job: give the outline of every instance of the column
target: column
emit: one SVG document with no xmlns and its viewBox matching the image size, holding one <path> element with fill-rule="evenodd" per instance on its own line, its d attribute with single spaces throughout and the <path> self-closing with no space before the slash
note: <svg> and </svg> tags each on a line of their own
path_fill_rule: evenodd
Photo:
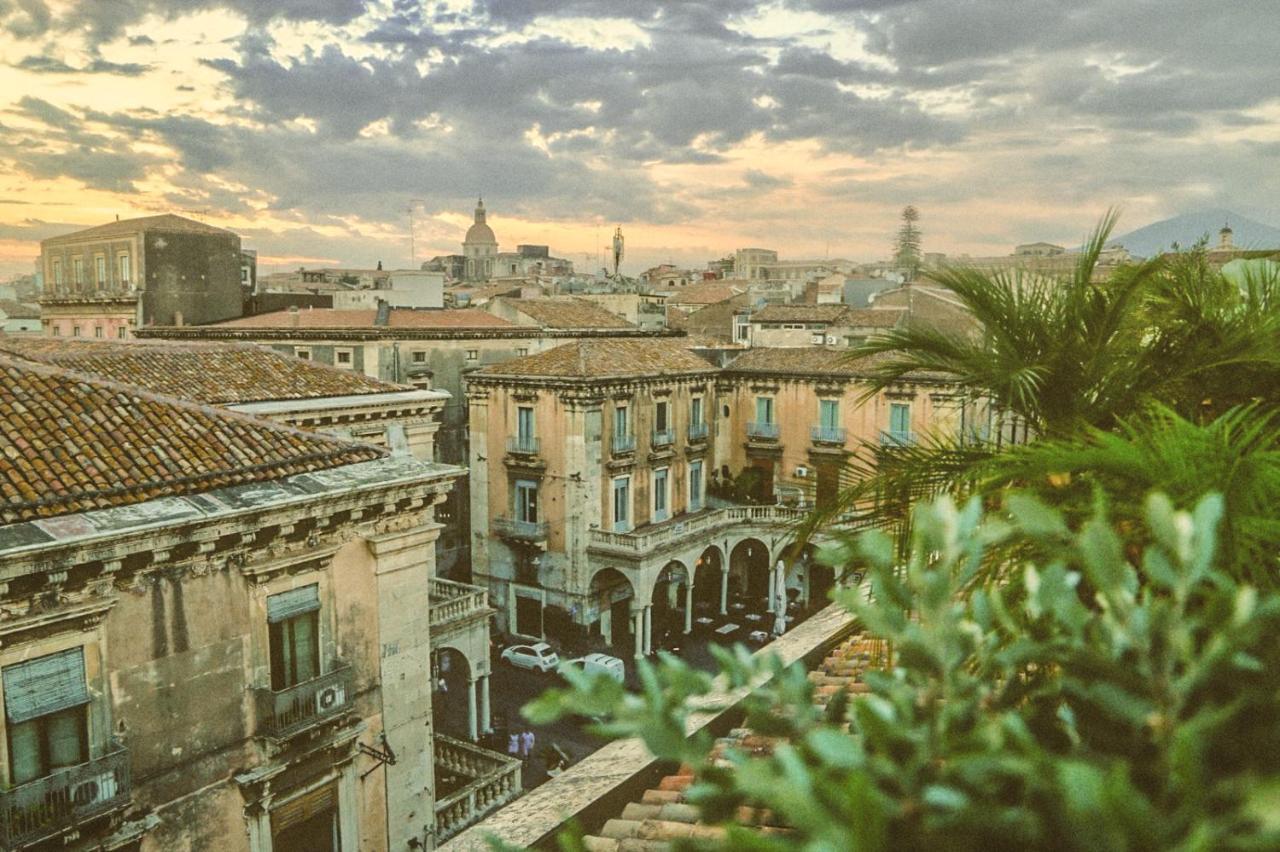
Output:
<svg viewBox="0 0 1280 852">
<path fill-rule="evenodd" d="M 477 698 L 476 679 L 469 676 L 467 685 L 468 691 L 467 703 L 468 717 L 468 736 L 470 740 L 474 742 L 478 740 L 477 715 Z"/>
<path fill-rule="evenodd" d="M 487 674 L 480 678 L 480 724 L 482 732 L 486 734 L 492 733 L 490 701 L 490 691 L 489 686 L 490 676 Z"/>
<path fill-rule="evenodd" d="M 633 621 L 634 643 L 635 650 L 634 655 L 637 660 L 641 659 L 644 655 L 643 642 L 644 638 L 643 613 L 643 609 L 637 609 L 633 614 Z"/>
<path fill-rule="evenodd" d="M 769 613 L 773 613 L 775 609 L 775 593 L 776 595 L 775 581 L 776 573 L 770 565 L 768 576 L 767 609 L 765 610 Z"/>
<path fill-rule="evenodd" d="M 652 612 L 653 608 L 651 604 L 644 607 L 643 612 L 644 636 L 644 653 L 650 656 L 653 652 L 652 637 Z"/>
<path fill-rule="evenodd" d="M 727 612 L 728 585 L 729 573 L 728 565 L 722 568 L 721 580 L 719 613 L 726 616 Z"/>
<path fill-rule="evenodd" d="M 686 584 L 685 589 L 684 633 L 686 635 L 691 633 L 692 629 L 693 607 L 693 588 L 692 577 Z"/>
</svg>

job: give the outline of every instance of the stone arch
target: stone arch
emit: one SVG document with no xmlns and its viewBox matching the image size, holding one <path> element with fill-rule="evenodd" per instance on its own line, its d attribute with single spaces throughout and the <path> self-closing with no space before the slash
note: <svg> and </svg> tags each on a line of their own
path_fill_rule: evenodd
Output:
<svg viewBox="0 0 1280 852">
<path fill-rule="evenodd" d="M 600 638 L 606 646 L 610 646 L 617 656 L 624 656 L 634 644 L 631 613 L 637 593 L 631 581 L 620 569 L 605 567 L 598 570 L 592 575 L 589 585 L 587 608 L 587 621 L 589 634 Z"/>
<path fill-rule="evenodd" d="M 724 562 L 724 553 L 718 545 L 710 545 L 704 549 L 694 563 L 693 580 L 693 593 L 695 608 L 700 611 L 709 610 L 718 612 Z"/>
<path fill-rule="evenodd" d="M 746 604 L 749 610 L 762 610 L 766 607 L 772 567 L 771 551 L 767 543 L 759 538 L 747 537 L 737 542 L 730 553 L 729 564 L 729 596 L 731 600 L 736 599 Z"/>
<path fill-rule="evenodd" d="M 692 578 L 686 565 L 681 560 L 671 560 L 657 575 L 650 598 L 652 604 L 653 634 L 657 636 L 666 636 L 673 632 L 682 632 L 687 593 Z"/>
</svg>

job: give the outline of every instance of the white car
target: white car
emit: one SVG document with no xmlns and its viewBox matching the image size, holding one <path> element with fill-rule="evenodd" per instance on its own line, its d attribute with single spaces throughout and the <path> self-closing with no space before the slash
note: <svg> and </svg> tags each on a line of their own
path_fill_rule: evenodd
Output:
<svg viewBox="0 0 1280 852">
<path fill-rule="evenodd" d="M 568 661 L 564 664 L 565 668 L 573 667 L 589 675 L 603 673 L 620 683 L 625 681 L 625 665 L 621 659 L 600 653 L 592 653 L 582 657 L 576 658 Z"/>
<path fill-rule="evenodd" d="M 558 666 L 560 661 L 557 652 L 544 642 L 531 645 L 515 645 L 502 650 L 501 659 L 514 666 L 544 672 L 554 671 Z"/>
</svg>

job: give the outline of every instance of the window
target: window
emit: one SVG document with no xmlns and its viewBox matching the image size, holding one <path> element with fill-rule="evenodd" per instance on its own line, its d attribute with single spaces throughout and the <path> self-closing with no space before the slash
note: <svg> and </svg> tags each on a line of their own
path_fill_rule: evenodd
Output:
<svg viewBox="0 0 1280 852">
<path fill-rule="evenodd" d="M 478 360 L 478 350 L 471 349 L 466 351 L 466 359 L 470 361 Z"/>
<path fill-rule="evenodd" d="M 52 332 L 53 336 L 61 336 L 62 333 L 62 329 L 60 325 L 52 325 Z"/>
<path fill-rule="evenodd" d="M 520 447 L 525 447 L 531 445 L 534 438 L 534 409 L 530 406 L 521 406 L 517 408 L 517 436 Z"/>
<path fill-rule="evenodd" d="M 127 328 L 124 326 L 119 326 L 116 330 L 116 337 L 119 339 L 126 339 L 127 333 Z"/>
<path fill-rule="evenodd" d="M 695 397 L 691 399 L 690 410 L 690 426 L 699 426 L 703 424 L 703 399 L 700 397 Z"/>
<path fill-rule="evenodd" d="M 319 638 L 318 634 L 320 601 L 318 585 L 313 584 L 268 597 L 267 602 L 272 690 L 277 692 L 319 677 Z"/>
<path fill-rule="evenodd" d="M 774 421 L 774 401 L 772 397 L 756 397 L 756 422 L 760 424 L 772 424 Z"/>
<path fill-rule="evenodd" d="M 613 434 L 615 439 L 628 437 L 630 435 L 629 414 L 629 406 L 623 404 L 614 406 L 614 417 Z"/>
<path fill-rule="evenodd" d="M 100 338 L 104 337 L 104 328 L 100 325 L 94 327 L 94 338 Z"/>
<path fill-rule="evenodd" d="M 653 522 L 659 522 L 667 519 L 669 512 L 669 469 L 665 468 L 654 469 L 653 476 Z"/>
<path fill-rule="evenodd" d="M 335 352 L 335 363 L 341 367 L 351 367 L 353 362 L 353 353 L 351 349 L 337 349 Z"/>
<path fill-rule="evenodd" d="M 77 325 L 72 326 L 72 337 L 81 337 L 81 326 Z"/>
<path fill-rule="evenodd" d="M 837 400 L 830 400 L 824 399 L 819 401 L 819 422 L 823 429 L 835 429 L 839 427 L 839 406 Z"/>
<path fill-rule="evenodd" d="M 890 436 L 896 440 L 905 441 L 910 438 L 910 405 L 906 403 L 890 403 Z"/>
<path fill-rule="evenodd" d="M 131 270 L 131 262 L 130 255 L 126 253 L 122 253 L 118 257 L 119 278 L 122 285 L 129 285 L 132 279 Z"/>
<path fill-rule="evenodd" d="M 425 364 L 427 360 L 427 351 L 417 350 L 412 352 L 411 359 L 413 364 Z"/>
<path fill-rule="evenodd" d="M 517 522 L 536 523 L 538 519 L 538 489 L 536 481 L 518 480 L 515 486 L 515 513 Z"/>
<path fill-rule="evenodd" d="M 10 784 L 16 786 L 47 776 L 59 769 L 85 763 L 88 759 L 87 705 L 90 699 L 86 683 L 83 648 L 77 648 L 44 656 L 3 668 L 3 679 L 10 776 Z"/>
<path fill-rule="evenodd" d="M 702 508 L 703 490 L 703 463 L 700 459 L 690 463 L 688 472 L 689 506 L 689 511 L 697 511 Z"/>
<path fill-rule="evenodd" d="M 307 347 L 294 347 L 294 356 L 302 360 L 311 360 L 311 350 Z"/>
<path fill-rule="evenodd" d="M 63 269 L 61 260 L 54 260 L 52 264 L 54 284 L 60 288 L 63 283 Z"/>
<path fill-rule="evenodd" d="M 101 288 L 107 286 L 107 273 L 105 256 L 98 254 L 95 258 L 95 267 L 96 283 L 97 287 Z"/>
<path fill-rule="evenodd" d="M 83 262 L 81 258 L 73 258 L 73 283 L 80 286 L 83 282 Z"/>
<path fill-rule="evenodd" d="M 241 283 L 245 284 L 249 283 L 249 271 L 247 267 L 241 267 Z"/>
<path fill-rule="evenodd" d="M 517 357 L 526 356 L 529 352 L 528 348 L 517 348 L 516 353 Z"/>
<path fill-rule="evenodd" d="M 626 532 L 630 527 L 630 476 L 621 476 L 613 480 L 613 518 L 615 531 Z"/>
<path fill-rule="evenodd" d="M 660 401 L 656 403 L 655 412 L 655 429 L 659 432 L 666 432 L 669 428 L 669 403 L 666 401 Z"/>
</svg>

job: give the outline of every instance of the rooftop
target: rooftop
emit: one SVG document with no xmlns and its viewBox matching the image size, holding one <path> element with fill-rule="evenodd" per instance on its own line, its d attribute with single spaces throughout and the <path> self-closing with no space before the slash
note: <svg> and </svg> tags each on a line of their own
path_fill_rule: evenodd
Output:
<svg viewBox="0 0 1280 852">
<path fill-rule="evenodd" d="M 0 352 L 28 360 L 71 369 L 102 379 L 132 385 L 151 392 L 209 404 L 234 404 L 270 400 L 294 400 L 390 393 L 408 390 L 401 386 L 372 379 L 355 371 L 339 369 L 284 355 L 249 344 L 176 343 L 148 341 L 109 341 L 0 335 Z"/>
<path fill-rule="evenodd" d="M 669 303 L 685 305 L 708 305 L 717 303 L 743 292 L 747 289 L 748 281 L 720 280 L 714 280 L 695 283 L 677 289 L 659 291 L 667 295 Z"/>
<path fill-rule="evenodd" d="M 171 232 L 201 233 L 228 236 L 236 236 L 232 231 L 208 225 L 198 221 L 171 214 L 164 214 L 152 216 L 119 220 L 46 239 L 41 245 L 56 244 L 63 241 L 75 241 L 106 238 L 131 235 L 139 231 L 152 230 Z"/>
<path fill-rule="evenodd" d="M 0 299 L 0 314 L 11 319 L 38 319 L 40 315 L 40 309 L 38 305 L 7 299 Z"/>
<path fill-rule="evenodd" d="M 759 347 L 748 349 L 727 365 L 726 371 L 732 373 L 758 373 L 857 377 L 865 375 L 866 370 L 873 362 L 866 358 L 856 360 L 849 355 L 849 350 L 830 347 L 813 346 L 809 347 Z"/>
<path fill-rule="evenodd" d="M 297 311 L 286 310 L 240 318 L 214 324 L 215 328 L 234 328 L 287 329 L 293 328 L 316 329 L 353 329 L 372 328 L 376 326 L 377 309 L 345 310 L 323 308 L 304 308 Z M 391 309 L 387 328 L 435 328 L 444 329 L 511 328 L 513 323 L 482 310 L 474 309 Z"/>
<path fill-rule="evenodd" d="M 512 299 L 502 297 L 498 302 L 527 316 L 543 328 L 566 329 L 635 328 L 631 323 L 591 301 L 575 298 Z"/>
<path fill-rule="evenodd" d="M 825 305 L 797 304 L 786 304 L 784 305 L 770 305 L 752 314 L 750 322 L 757 323 L 828 322 L 826 323 L 846 322 L 851 311 L 848 307 L 839 304 Z"/>
<path fill-rule="evenodd" d="M 476 377 L 588 379 L 642 377 L 648 378 L 666 375 L 684 375 L 717 372 L 716 368 L 699 356 L 688 351 L 686 341 L 658 338 L 594 338 L 574 342 L 542 352 L 487 367 L 469 375 Z"/>
<path fill-rule="evenodd" d="M 271 481 L 281 477 L 377 459 L 385 454 L 376 448 L 312 434 L 241 415 L 92 378 L 66 369 L 0 355 L 0 379 L 6 391 L 0 398 L 0 500 L 0 525 L 91 510 L 132 505 L 161 497 L 195 494 L 221 487 Z"/>
</svg>

